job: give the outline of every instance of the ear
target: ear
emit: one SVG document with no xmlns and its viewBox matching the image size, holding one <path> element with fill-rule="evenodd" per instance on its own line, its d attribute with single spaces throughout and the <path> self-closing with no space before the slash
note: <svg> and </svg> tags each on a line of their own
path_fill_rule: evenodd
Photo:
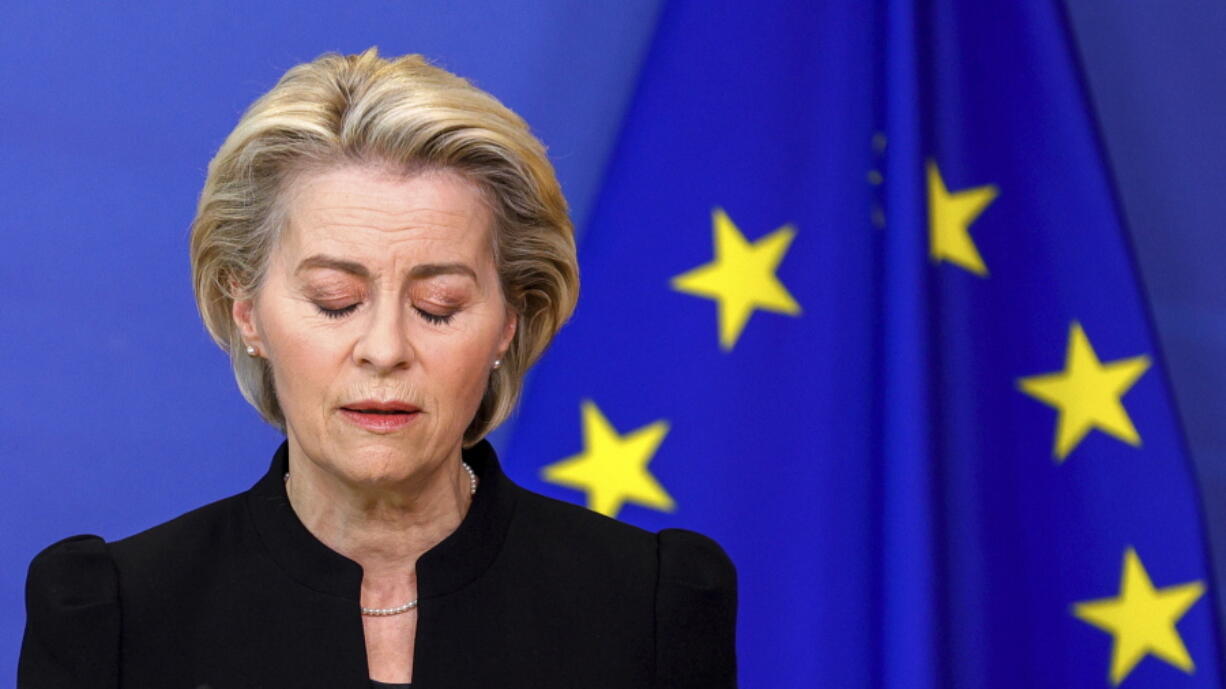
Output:
<svg viewBox="0 0 1226 689">
<path fill-rule="evenodd" d="M 498 349 L 498 357 L 501 358 L 505 355 L 513 339 L 517 329 L 518 323 L 518 315 L 515 310 L 508 306 L 506 311 L 507 315 L 505 324 L 500 339 Z"/>
<path fill-rule="evenodd" d="M 254 297 L 233 300 L 232 307 L 232 316 L 242 338 L 247 345 L 256 347 L 259 352 L 265 351 L 260 335 L 260 330 L 256 313 Z"/>
</svg>

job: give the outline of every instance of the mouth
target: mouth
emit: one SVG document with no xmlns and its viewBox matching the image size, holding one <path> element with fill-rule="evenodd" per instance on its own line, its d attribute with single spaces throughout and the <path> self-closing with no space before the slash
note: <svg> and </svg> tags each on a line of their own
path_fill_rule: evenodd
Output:
<svg viewBox="0 0 1226 689">
<path fill-rule="evenodd" d="M 421 410 L 414 405 L 398 402 L 363 401 L 340 407 L 341 416 L 363 429 L 377 433 L 386 433 L 401 429 L 421 415 Z"/>
<path fill-rule="evenodd" d="M 392 414 L 397 413 L 415 413 L 420 411 L 420 408 L 415 405 L 409 403 L 396 400 L 385 401 L 371 400 L 362 400 L 342 406 L 344 410 L 366 413 Z"/>
</svg>

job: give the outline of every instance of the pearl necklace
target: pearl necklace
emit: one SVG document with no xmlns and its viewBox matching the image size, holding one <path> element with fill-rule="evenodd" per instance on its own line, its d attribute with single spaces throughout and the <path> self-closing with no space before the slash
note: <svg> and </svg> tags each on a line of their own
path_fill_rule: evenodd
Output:
<svg viewBox="0 0 1226 689">
<path fill-rule="evenodd" d="M 415 599 L 405 604 L 400 606 L 389 608 L 374 608 L 360 607 L 361 614 L 367 616 L 390 616 L 400 614 L 416 608 L 419 600 Z M 477 488 L 477 484 L 478 480 L 474 471 L 467 463 L 462 461 L 462 465 L 469 476 L 470 496 L 474 496 Z M 284 481 L 288 482 L 289 476 L 289 472 L 285 472 Z"/>
</svg>

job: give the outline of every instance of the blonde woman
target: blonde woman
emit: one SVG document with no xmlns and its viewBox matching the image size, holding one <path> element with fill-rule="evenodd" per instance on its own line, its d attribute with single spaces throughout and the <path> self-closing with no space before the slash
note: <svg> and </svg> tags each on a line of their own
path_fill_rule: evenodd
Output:
<svg viewBox="0 0 1226 689">
<path fill-rule="evenodd" d="M 388 61 L 372 50 L 353 56 L 327 55 L 292 69 L 247 111 L 211 163 L 192 228 L 191 263 L 198 305 L 209 332 L 229 354 L 245 398 L 287 437 L 264 476 L 250 489 L 118 542 L 82 535 L 53 544 L 34 559 L 28 578 L 28 620 L 18 674 L 20 688 L 361 688 L 386 686 L 496 688 L 734 687 L 735 574 L 718 545 L 695 533 L 669 529 L 656 535 L 524 490 L 506 478 L 485 435 L 512 411 L 525 374 L 569 316 L 577 298 L 578 275 L 571 224 L 552 166 L 523 121 L 483 91 L 413 55 Z"/>
</svg>

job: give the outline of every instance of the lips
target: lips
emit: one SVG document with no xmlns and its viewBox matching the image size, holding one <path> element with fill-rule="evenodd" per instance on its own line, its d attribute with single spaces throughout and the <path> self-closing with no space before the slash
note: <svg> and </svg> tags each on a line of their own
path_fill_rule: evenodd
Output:
<svg viewBox="0 0 1226 689">
<path fill-rule="evenodd" d="M 397 401 L 382 401 L 366 400 L 345 405 L 340 408 L 341 416 L 357 426 L 374 433 L 388 433 L 406 427 L 421 415 L 421 409 L 414 405 Z"/>
</svg>

